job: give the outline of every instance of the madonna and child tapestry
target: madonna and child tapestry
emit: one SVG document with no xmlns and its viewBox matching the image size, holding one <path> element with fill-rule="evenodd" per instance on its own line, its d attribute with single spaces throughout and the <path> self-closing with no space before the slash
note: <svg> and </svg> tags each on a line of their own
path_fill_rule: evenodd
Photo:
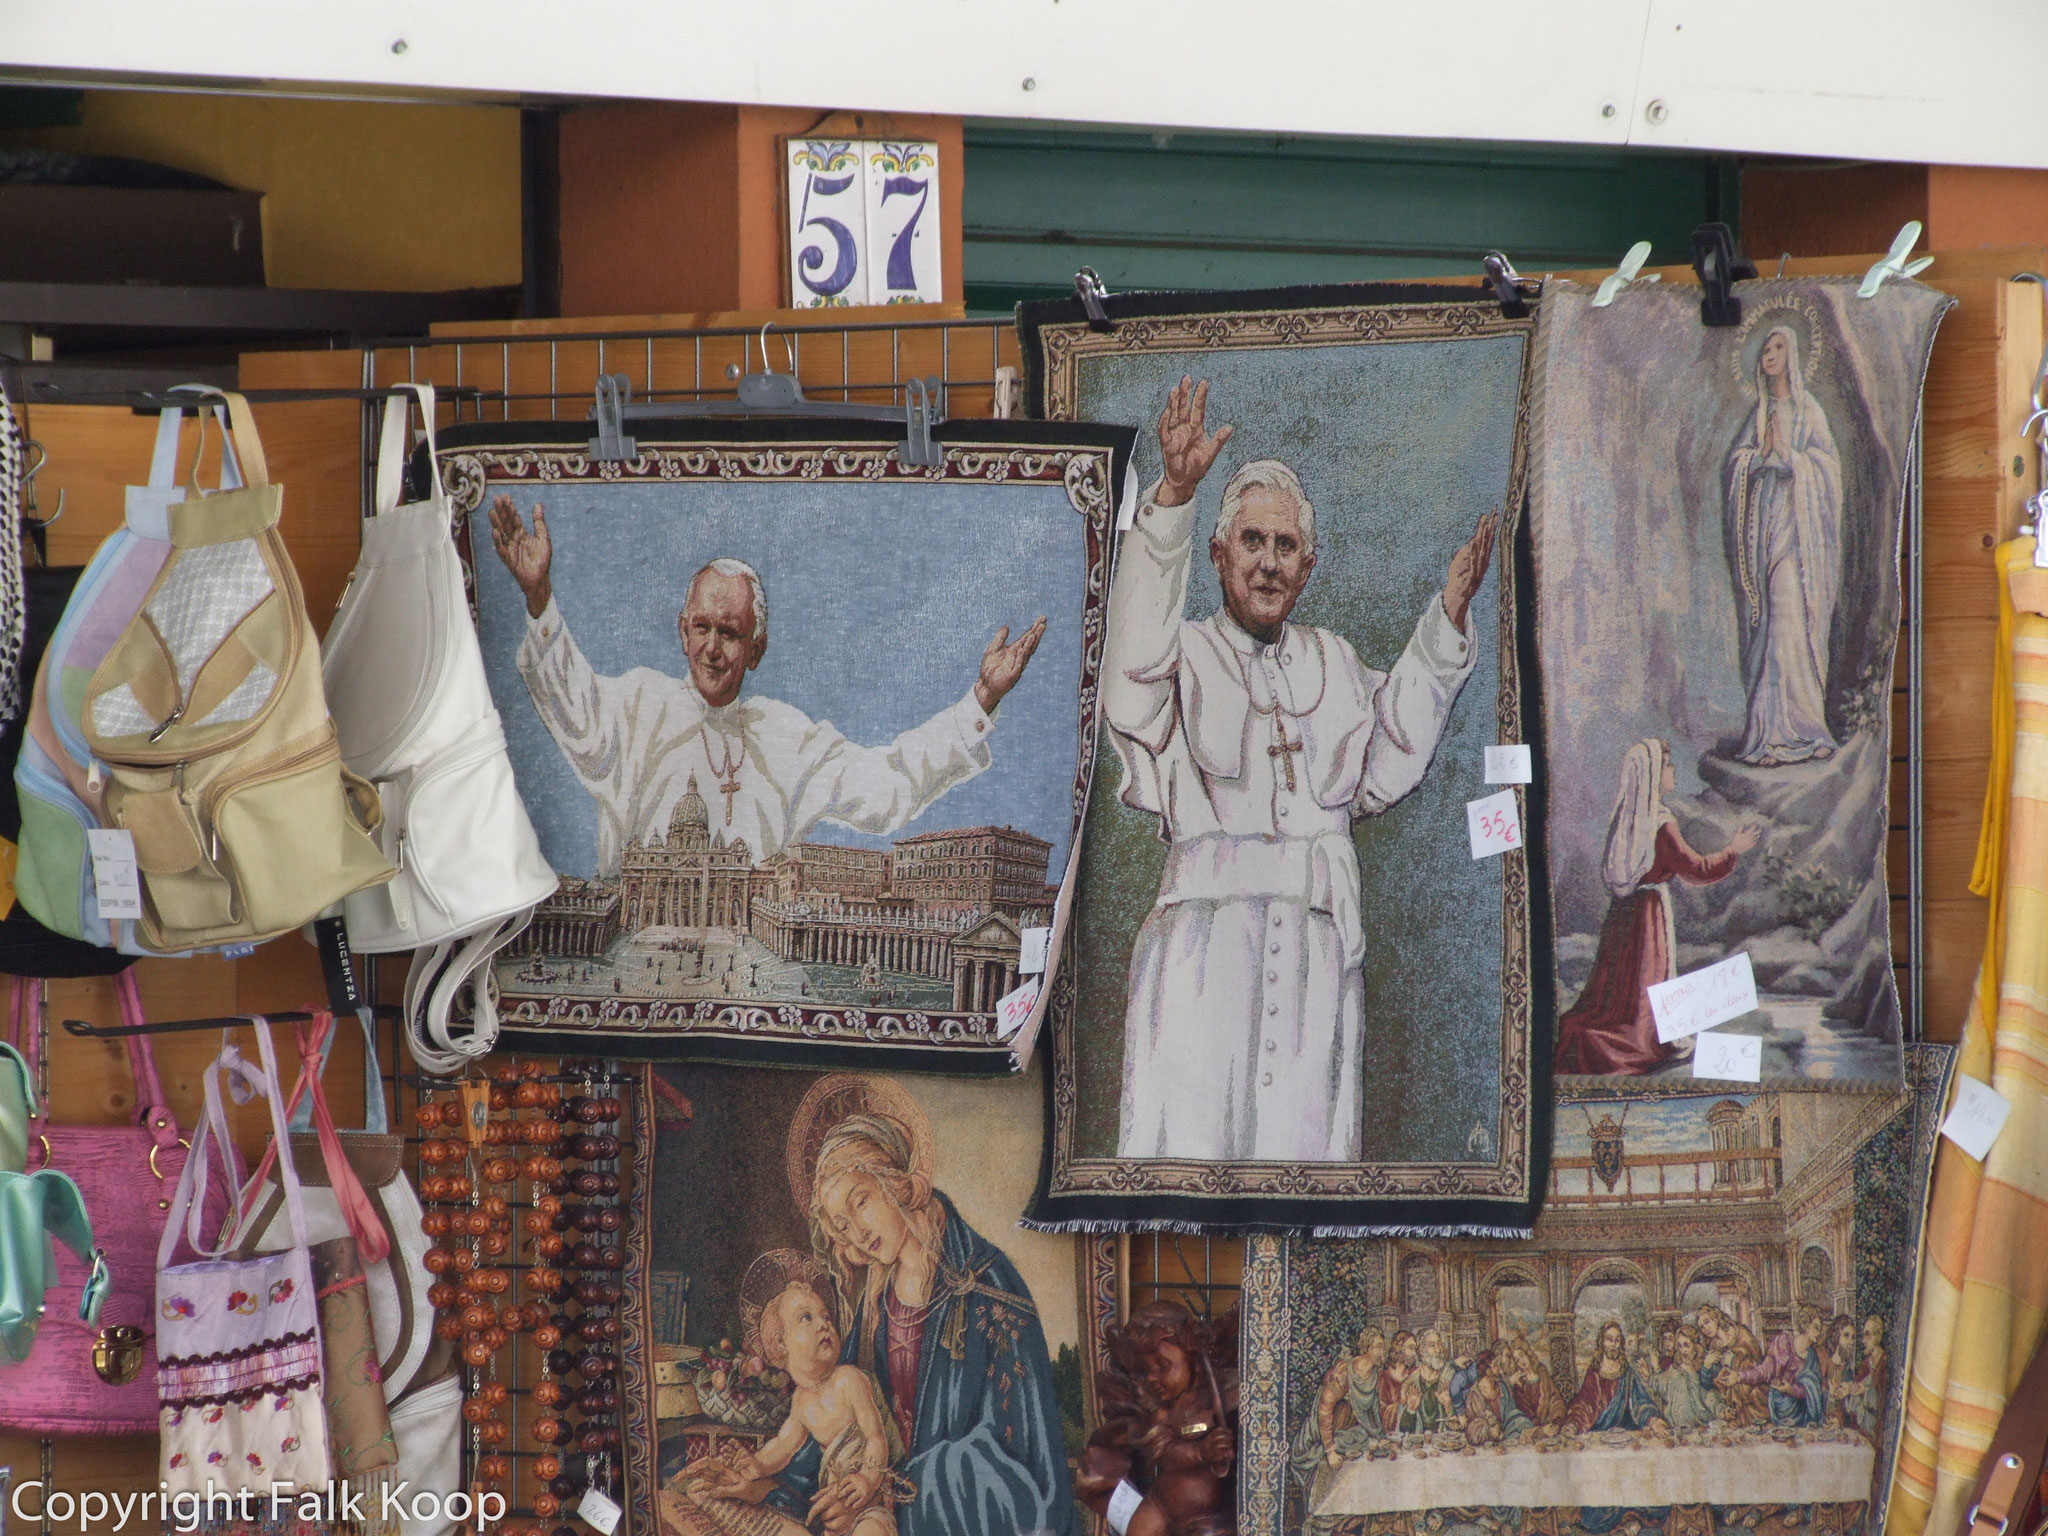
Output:
<svg viewBox="0 0 2048 1536">
<path fill-rule="evenodd" d="M 1555 1069 L 1561 1076 L 1691 1077 L 1694 1040 L 1660 1038 L 1646 988 L 1743 951 L 1748 957 L 1760 1006 L 1723 1029 L 1761 1038 L 1765 1083 L 1891 1088 L 1900 1080 L 1901 1012 L 1892 966 L 1885 872 L 1894 651 L 1901 615 L 1899 546 L 1923 376 L 1947 296 L 1912 281 L 1888 282 L 1868 300 L 1851 277 L 1740 283 L 1741 324 L 1704 327 L 1695 291 L 1633 286 L 1598 310 L 1587 287 L 1547 282 L 1536 342 L 1530 485 L 1559 1015 Z"/>
<path fill-rule="evenodd" d="M 1133 435 L 1111 428 L 983 421 L 940 429 L 943 463 L 908 467 L 898 457 L 899 425 L 637 420 L 629 458 L 607 463 L 593 453 L 587 423 L 538 422 L 458 427 L 440 437 L 440 461 L 468 553 L 482 654 L 523 800 L 561 885 L 494 965 L 509 1043 L 560 1051 L 571 1034 L 608 1053 L 815 1065 L 878 1064 L 1004 1074 L 1028 1062 L 1045 1004 L 1025 942 L 1063 924 L 1094 740 L 1094 698 L 1115 517 Z"/>
<path fill-rule="evenodd" d="M 1873 1536 L 1880 1530 L 1904 1415 L 1906 1352 L 1932 1148 L 1955 1057 L 1953 1046 L 1908 1046 L 1903 1091 L 1849 1095 L 1757 1089 L 1719 1095 L 1642 1082 L 1561 1086 L 1548 1201 L 1530 1242 L 1253 1241 L 1242 1297 L 1240 1529 L 1247 1536 L 1610 1536 L 1713 1536 L 1717 1531 Z"/>
<path fill-rule="evenodd" d="M 1120 296 L 1109 302 L 1114 330 L 1092 330 L 1072 304 L 1025 305 L 1020 317 L 1036 405 L 1049 418 L 1139 425 L 1136 511 L 1112 581 L 1102 671 L 1102 727 L 1065 962 L 1053 990 L 1049 1147 L 1030 1221 L 1067 1230 L 1528 1231 L 1542 1192 L 1550 1020 L 1530 959 L 1548 952 L 1531 867 L 1541 790 L 1510 790 L 1529 846 L 1475 859 L 1466 804 L 1502 790 L 1485 782 L 1484 748 L 1523 741 L 1526 614 L 1517 567 L 1528 321 L 1459 290 L 1375 286 L 1249 294 Z"/>
<path fill-rule="evenodd" d="M 1082 1448 L 1085 1389 L 1098 1357 L 1087 1342 L 1113 1314 L 1114 1294 L 1084 1319 L 1076 1239 L 1016 1229 L 1032 1186 L 1042 1092 L 1038 1071 L 1000 1081 L 665 1063 L 652 1066 L 635 1189 L 622 1367 L 628 1423 L 625 1479 L 634 1536 L 1018 1536 L 1080 1536 L 1068 1462 Z"/>
</svg>

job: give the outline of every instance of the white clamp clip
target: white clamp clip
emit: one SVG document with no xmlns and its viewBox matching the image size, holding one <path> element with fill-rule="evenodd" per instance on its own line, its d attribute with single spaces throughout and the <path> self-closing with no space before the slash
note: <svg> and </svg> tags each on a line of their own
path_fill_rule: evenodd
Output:
<svg viewBox="0 0 2048 1536">
<path fill-rule="evenodd" d="M 1652 247 L 1650 241 L 1638 241 L 1629 248 L 1616 271 L 1601 282 L 1590 305 L 1596 308 L 1608 307 L 1623 288 L 1639 280 L 1646 283 L 1660 281 L 1661 274 L 1652 273 L 1645 277 L 1638 276 L 1651 253 Z"/>
<path fill-rule="evenodd" d="M 1931 255 L 1912 260 L 1907 259 L 1924 230 L 1918 220 L 1909 220 L 1895 237 L 1886 256 L 1868 269 L 1858 289 L 1858 298 L 1869 299 L 1875 297 L 1888 277 L 1910 278 L 1931 266 L 1934 259 Z"/>
</svg>

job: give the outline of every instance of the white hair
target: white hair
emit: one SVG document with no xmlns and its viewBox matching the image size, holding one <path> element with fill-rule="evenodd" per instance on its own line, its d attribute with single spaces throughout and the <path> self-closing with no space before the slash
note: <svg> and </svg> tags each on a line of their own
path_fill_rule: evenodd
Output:
<svg viewBox="0 0 2048 1536">
<path fill-rule="evenodd" d="M 703 574 L 714 573 L 730 578 L 743 578 L 749 584 L 754 620 L 753 639 L 758 641 L 766 638 L 768 622 L 768 605 L 762 580 L 756 571 L 746 563 L 737 559 L 720 557 L 711 561 L 694 574 L 686 594 L 685 609 Z"/>
<path fill-rule="evenodd" d="M 1287 496 L 1296 505 L 1298 525 L 1303 543 L 1311 552 L 1315 547 L 1315 518 L 1314 509 L 1296 473 L 1285 463 L 1276 459 L 1262 459 L 1246 463 L 1231 476 L 1224 488 L 1212 540 L 1227 543 L 1246 494 L 1255 489 L 1263 489 Z"/>
</svg>

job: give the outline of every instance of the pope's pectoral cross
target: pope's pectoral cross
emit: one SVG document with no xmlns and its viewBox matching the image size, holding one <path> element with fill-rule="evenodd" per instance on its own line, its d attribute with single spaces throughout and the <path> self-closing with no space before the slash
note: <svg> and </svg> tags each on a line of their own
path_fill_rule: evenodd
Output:
<svg viewBox="0 0 2048 1536">
<path fill-rule="evenodd" d="M 720 762 L 710 762 L 707 747 L 707 762 L 718 781 L 716 788 L 725 797 L 724 822 L 729 827 L 732 823 L 734 800 L 741 788 L 737 770 L 745 758 L 745 742 L 743 734 L 737 749 L 728 752 L 721 740 Z"/>
<path fill-rule="evenodd" d="M 1279 759 L 1279 766 L 1284 770 L 1286 789 L 1291 792 L 1298 788 L 1292 754 L 1303 752 L 1303 741 L 1298 738 L 1292 741 L 1288 741 L 1283 722 L 1276 713 L 1275 724 L 1277 744 L 1268 748 L 1268 756 Z"/>
</svg>

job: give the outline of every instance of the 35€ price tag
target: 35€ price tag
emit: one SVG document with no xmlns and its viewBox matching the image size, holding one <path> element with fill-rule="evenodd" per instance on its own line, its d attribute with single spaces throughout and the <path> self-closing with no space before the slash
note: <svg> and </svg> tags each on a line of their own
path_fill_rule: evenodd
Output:
<svg viewBox="0 0 2048 1536">
<path fill-rule="evenodd" d="M 1958 1075 L 1950 1111 L 1939 1131 L 1974 1158 L 1982 1162 L 2002 1132 L 2012 1107 L 2010 1101 L 1989 1085 L 1976 1078 Z"/>
<path fill-rule="evenodd" d="M 1696 1035 L 1692 1075 L 1696 1078 L 1748 1082 L 1761 1082 L 1761 1057 L 1763 1040 L 1756 1036 L 1724 1033 L 1709 1030 Z"/>
<path fill-rule="evenodd" d="M 1724 960 L 1646 989 L 1661 1043 L 1688 1037 L 1758 1009 L 1752 964 L 1746 952 L 1740 951 Z"/>
<path fill-rule="evenodd" d="M 1531 750 L 1527 744 L 1488 745 L 1484 748 L 1485 768 L 1485 782 L 1492 784 L 1527 784 L 1533 781 L 1533 764 Z"/>
<path fill-rule="evenodd" d="M 1129 1481 L 1120 1479 L 1110 1496 L 1106 1516 L 1106 1522 L 1117 1536 L 1123 1536 L 1143 1500 L 1143 1496 Z"/>
<path fill-rule="evenodd" d="M 1040 984 L 1034 977 L 1000 999 L 996 1006 L 998 1040 L 1007 1040 L 1019 1030 L 1029 1017 L 1038 996 Z"/>
<path fill-rule="evenodd" d="M 1027 927 L 1022 930 L 1019 975 L 1040 975 L 1047 969 L 1052 933 L 1051 927 Z"/>
<path fill-rule="evenodd" d="M 1523 844 L 1518 805 L 1513 790 L 1504 790 L 1496 794 L 1468 802 L 1468 831 L 1472 858 L 1476 860 L 1521 848 Z"/>
<path fill-rule="evenodd" d="M 577 1506 L 578 1515 L 604 1536 L 609 1536 L 616 1530 L 623 1513 L 621 1506 L 603 1490 L 594 1486 L 586 1490 Z"/>
<path fill-rule="evenodd" d="M 124 828 L 88 830 L 89 850 L 92 864 L 98 916 L 103 919 L 139 919 L 142 915 L 138 867 L 132 833 Z"/>
</svg>

